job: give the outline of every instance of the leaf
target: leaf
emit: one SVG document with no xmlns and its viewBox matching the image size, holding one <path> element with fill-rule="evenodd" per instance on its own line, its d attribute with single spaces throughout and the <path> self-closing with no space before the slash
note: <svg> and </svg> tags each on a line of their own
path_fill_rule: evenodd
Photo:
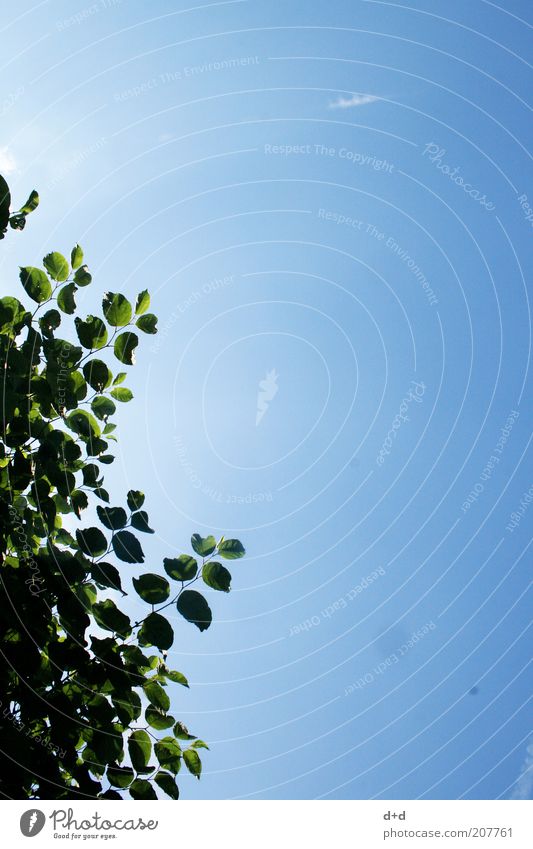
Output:
<svg viewBox="0 0 533 849">
<path fill-rule="evenodd" d="M 167 619 L 160 614 L 156 613 L 151 613 L 144 621 L 138 634 L 140 645 L 154 645 L 162 651 L 166 651 L 172 646 L 174 639 L 173 629 Z"/>
<path fill-rule="evenodd" d="M 131 767 L 114 767 L 108 766 L 106 774 L 108 780 L 111 785 L 123 789 L 130 785 L 134 777 L 134 773 Z"/>
<path fill-rule="evenodd" d="M 36 190 L 32 190 L 25 204 L 21 207 L 20 212 L 25 215 L 29 214 L 36 209 L 39 204 L 39 196 Z"/>
<path fill-rule="evenodd" d="M 133 394 L 129 388 L 119 386 L 111 390 L 110 395 L 116 400 L 120 402 L 128 402 L 134 398 Z"/>
<path fill-rule="evenodd" d="M 202 571 L 202 578 L 205 583 L 212 588 L 219 591 L 228 592 L 230 591 L 231 579 L 231 574 L 223 565 L 217 562 L 210 561 L 210 562 L 204 564 Z"/>
<path fill-rule="evenodd" d="M 21 267 L 19 276 L 23 287 L 30 298 L 38 303 L 41 303 L 49 299 L 52 295 L 52 286 L 45 273 L 40 269 L 33 267 Z"/>
<path fill-rule="evenodd" d="M 191 744 L 191 747 L 196 749 L 203 748 L 209 750 L 209 746 L 202 740 L 198 739 Z"/>
<path fill-rule="evenodd" d="M 79 519 L 81 511 L 87 508 L 88 504 L 88 498 L 85 492 L 79 490 L 75 490 L 70 493 L 70 498 L 74 511 Z"/>
<path fill-rule="evenodd" d="M 212 621 L 212 613 L 206 600 L 201 594 L 193 590 L 185 590 L 179 596 L 177 602 L 177 611 L 188 621 L 196 625 L 200 631 L 206 630 L 210 625 Z"/>
<path fill-rule="evenodd" d="M 113 386 L 116 386 L 120 384 L 125 380 L 127 376 L 127 372 L 121 372 L 119 373 L 118 373 L 113 381 Z"/>
<path fill-rule="evenodd" d="M 151 784 L 146 780 L 137 778 L 130 786 L 128 789 L 132 798 L 138 800 L 157 800 L 157 796 Z"/>
<path fill-rule="evenodd" d="M 4 178 L 0 174 L 0 239 L 4 239 L 3 231 L 5 231 L 7 227 L 10 213 L 11 197 L 9 188 Z"/>
<path fill-rule="evenodd" d="M 166 678 L 167 678 L 174 683 L 177 683 L 188 688 L 189 686 L 187 678 L 179 671 L 172 670 L 168 670 L 164 673 Z"/>
<path fill-rule="evenodd" d="M 142 574 L 138 579 L 133 578 L 133 585 L 138 595 L 146 602 L 153 605 L 162 603 L 167 600 L 170 594 L 170 585 L 164 578 L 156 574 L 150 573 Z"/>
<path fill-rule="evenodd" d="M 90 284 L 92 280 L 92 277 L 88 270 L 87 265 L 83 265 L 77 269 L 74 275 L 74 281 L 79 287 L 84 287 Z"/>
<path fill-rule="evenodd" d="M 101 432 L 98 424 L 95 418 L 85 410 L 78 409 L 69 414 L 65 421 L 70 429 L 75 433 L 86 439 L 93 437 L 99 437 Z"/>
<path fill-rule="evenodd" d="M 158 771 L 154 778 L 155 783 L 173 800 L 179 800 L 179 789 L 172 775 L 166 772 Z"/>
<path fill-rule="evenodd" d="M 181 767 L 182 749 L 173 737 L 167 736 L 156 743 L 154 747 L 155 754 L 160 765 L 174 774 L 178 773 Z"/>
<path fill-rule="evenodd" d="M 107 292 L 104 296 L 102 303 L 102 307 L 104 315 L 107 321 L 111 326 L 120 327 L 127 325 L 130 321 L 132 317 L 132 307 L 129 301 L 122 294 L 118 293 Z"/>
<path fill-rule="evenodd" d="M 92 557 L 97 557 L 103 554 L 107 551 L 108 545 L 107 539 L 101 531 L 96 526 L 82 530 L 76 530 L 76 539 L 81 550 L 86 554 Z"/>
<path fill-rule="evenodd" d="M 145 718 L 149 725 L 157 730 L 166 730 L 174 724 L 174 718 L 165 714 L 158 709 L 152 706 L 148 706 L 145 711 Z"/>
<path fill-rule="evenodd" d="M 76 305 L 74 295 L 77 290 L 77 288 L 74 283 L 69 283 L 60 289 L 57 295 L 57 304 L 60 310 L 65 313 L 71 315 L 76 311 Z"/>
<path fill-rule="evenodd" d="M 188 729 L 182 722 L 178 721 L 174 727 L 173 731 L 176 738 L 182 740 L 193 740 L 196 738 L 189 733 Z"/>
<path fill-rule="evenodd" d="M 116 567 L 109 563 L 100 561 L 99 563 L 95 564 L 91 567 L 91 577 L 99 585 L 119 591 L 124 594 L 122 588 L 120 575 Z"/>
<path fill-rule="evenodd" d="M 222 541 L 218 548 L 218 554 L 225 559 L 237 559 L 242 558 L 245 554 L 245 550 L 241 542 L 235 539 L 231 539 Z"/>
<path fill-rule="evenodd" d="M 120 531 L 113 536 L 112 541 L 113 550 L 118 558 L 123 561 L 129 563 L 140 563 L 144 562 L 144 554 L 140 544 L 136 537 L 129 531 Z"/>
<path fill-rule="evenodd" d="M 92 613 L 97 623 L 103 628 L 111 631 L 125 638 L 131 634 L 131 625 L 129 617 L 120 611 L 111 599 L 107 599 L 92 606 Z"/>
<path fill-rule="evenodd" d="M 143 506 L 145 497 L 143 492 L 134 490 L 130 490 L 127 494 L 127 502 L 128 508 L 132 511 L 139 510 Z"/>
<path fill-rule="evenodd" d="M 51 309 L 46 312 L 43 315 L 39 320 L 39 324 L 41 331 L 44 335 L 49 335 L 61 325 L 61 317 L 59 312 L 55 309 Z"/>
<path fill-rule="evenodd" d="M 108 417 L 116 412 L 116 406 L 111 399 L 99 394 L 91 403 L 91 408 L 95 416 L 106 423 Z M 106 428 L 104 428 L 104 435 L 106 435 Z M 112 431 L 107 431 L 108 433 Z"/>
<path fill-rule="evenodd" d="M 84 322 L 78 316 L 75 320 L 76 331 L 80 342 L 82 346 L 88 349 L 99 349 L 105 346 L 108 338 L 107 329 L 103 321 L 98 316 L 88 315 Z"/>
<path fill-rule="evenodd" d="M 152 750 L 152 743 L 150 738 L 146 731 L 142 730 L 135 730 L 130 735 L 128 739 L 128 749 L 133 767 L 138 772 L 144 769 L 149 762 Z"/>
<path fill-rule="evenodd" d="M 154 533 L 154 529 L 150 528 L 148 523 L 149 519 L 148 514 L 144 511 L 139 511 L 131 514 L 131 525 L 137 530 L 141 532 L 150 533 Z"/>
<path fill-rule="evenodd" d="M 43 264 L 50 277 L 54 280 L 59 282 L 63 282 L 68 278 L 70 269 L 67 261 L 63 255 L 57 252 L 52 252 L 45 256 L 43 260 Z"/>
<path fill-rule="evenodd" d="M 125 510 L 120 507 L 101 507 L 99 504 L 96 508 L 97 513 L 100 520 L 105 527 L 112 530 L 119 530 L 127 525 L 127 515 Z"/>
<path fill-rule="evenodd" d="M 198 569 L 197 561 L 190 556 L 183 554 L 176 558 L 164 558 L 164 568 L 169 577 L 183 582 L 195 579 Z"/>
<path fill-rule="evenodd" d="M 199 779 L 202 771 L 202 766 L 200 758 L 197 752 L 193 749 L 186 749 L 183 754 L 184 761 L 190 773 Z"/>
<path fill-rule="evenodd" d="M 142 290 L 138 295 L 136 300 L 135 309 L 135 315 L 141 315 L 147 311 L 150 305 L 150 296 L 147 290 Z"/>
<path fill-rule="evenodd" d="M 83 261 L 83 251 L 81 247 L 77 244 L 71 251 L 71 266 L 73 270 L 75 270 L 80 267 Z"/>
<path fill-rule="evenodd" d="M 114 342 L 114 353 L 119 361 L 127 365 L 133 365 L 135 362 L 135 356 L 134 351 L 137 346 L 139 341 L 137 336 L 135 333 L 127 332 L 119 335 Z"/>
<path fill-rule="evenodd" d="M 165 712 L 167 712 L 170 707 L 170 699 L 164 688 L 160 686 L 157 682 L 149 681 L 143 687 L 144 692 L 150 703 L 155 707 Z"/>
<path fill-rule="evenodd" d="M 198 534 L 194 534 L 191 538 L 191 544 L 194 551 L 202 557 L 207 557 L 216 549 L 216 541 L 213 535 L 203 538 Z"/>
<path fill-rule="evenodd" d="M 145 333 L 150 334 L 157 334 L 157 327 L 156 327 L 158 319 L 154 314 L 147 313 L 146 315 L 142 315 L 136 322 L 136 326 Z"/>
<path fill-rule="evenodd" d="M 101 392 L 109 386 L 113 377 L 112 373 L 106 364 L 102 360 L 94 359 L 86 363 L 83 367 L 83 373 L 90 386 L 98 392 Z"/>
</svg>

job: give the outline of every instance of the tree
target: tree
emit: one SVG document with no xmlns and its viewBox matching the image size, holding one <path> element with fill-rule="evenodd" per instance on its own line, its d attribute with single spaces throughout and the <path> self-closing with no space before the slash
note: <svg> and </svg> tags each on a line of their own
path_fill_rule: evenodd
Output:
<svg viewBox="0 0 533 849">
<path fill-rule="evenodd" d="M 155 799 L 157 787 L 174 800 L 180 796 L 175 778 L 182 764 L 199 779 L 202 766 L 198 750 L 208 747 L 170 713 L 172 687 L 189 685 L 183 673 L 168 668 L 165 655 L 174 642 L 173 628 L 163 612 L 171 606 L 202 632 L 211 625 L 212 615 L 207 599 L 191 585 L 201 582 L 213 591 L 229 592 L 232 576 L 220 560 L 239 559 L 245 552 L 239 540 L 192 535 L 192 552 L 164 558 L 162 574 L 146 573 L 133 578 L 133 589 L 147 605 L 147 615 L 135 623 L 121 608 L 124 574 L 146 559 L 138 534 L 153 534 L 141 491 L 130 490 L 122 505 L 112 506 L 104 482 L 104 467 L 113 462 L 116 404 L 130 402 L 133 393 L 124 385 L 126 370 L 113 375 L 110 359 L 130 368 L 141 333 L 156 334 L 157 317 L 149 312 L 149 292 L 140 292 L 133 306 L 123 294 L 108 292 L 103 298 L 101 315 L 76 316 L 75 293 L 92 279 L 78 244 L 67 259 L 55 250 L 44 258 L 42 268 L 21 267 L 20 283 L 35 305 L 31 312 L 14 295 L 0 298 L 0 383 L 2 430 L 0 441 L 0 549 L 2 553 L 0 596 L 0 700 L 0 792 L 7 798 L 73 799 L 93 797 L 119 800 L 126 790 L 133 799 Z M 20 231 L 40 200 L 35 190 L 22 208 L 13 214 L 8 186 L 0 177 L 0 239 L 9 226 Z M 98 526 L 85 527 L 82 517 L 90 502 L 97 505 Z"/>
</svg>

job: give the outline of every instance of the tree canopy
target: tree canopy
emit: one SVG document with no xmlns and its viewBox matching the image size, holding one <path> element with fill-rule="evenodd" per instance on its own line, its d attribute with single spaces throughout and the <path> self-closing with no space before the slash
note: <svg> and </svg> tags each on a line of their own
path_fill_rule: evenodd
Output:
<svg viewBox="0 0 533 849">
<path fill-rule="evenodd" d="M 202 767 L 199 751 L 208 746 L 174 716 L 171 693 L 189 685 L 184 674 L 167 666 L 167 653 L 174 643 L 174 632 L 168 613 L 178 613 L 202 632 L 211 626 L 212 613 L 207 599 L 198 588 L 228 593 L 232 576 L 223 561 L 238 559 L 246 553 L 239 540 L 192 534 L 190 551 L 164 557 L 161 573 L 132 573 L 145 560 L 143 536 L 153 534 L 142 490 L 130 490 L 118 505 L 103 485 L 105 466 L 113 462 L 116 405 L 131 402 L 132 393 L 125 383 L 142 335 L 157 333 L 157 318 L 150 310 L 150 294 L 144 289 L 132 304 L 121 292 L 106 292 L 100 315 L 77 316 L 76 293 L 93 279 L 79 244 L 66 257 L 55 250 L 45 255 L 41 267 L 21 267 L 20 284 L 32 303 L 29 309 L 13 294 L 0 299 L 1 432 L 0 443 L 0 548 L 2 555 L 0 595 L 0 793 L 6 798 L 63 799 L 97 797 L 107 799 L 155 799 L 157 788 L 172 799 L 180 797 L 175 777 L 182 766 L 199 779 Z M 35 190 L 19 210 L 12 212 L 8 184 L 0 176 L 0 240 L 10 228 L 21 231 L 40 200 Z M 124 610 L 124 578 L 131 572 L 134 591 L 146 605 L 146 615 L 134 622 Z M 87 526 L 82 517 L 89 506 L 96 507 L 97 525 Z"/>
</svg>

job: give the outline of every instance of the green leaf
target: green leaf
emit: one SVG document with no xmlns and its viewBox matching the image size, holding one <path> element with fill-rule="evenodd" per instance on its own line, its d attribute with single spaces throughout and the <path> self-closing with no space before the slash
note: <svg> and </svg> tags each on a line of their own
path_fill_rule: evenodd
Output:
<svg viewBox="0 0 533 849">
<path fill-rule="evenodd" d="M 130 511 L 134 511 L 139 510 L 143 506 L 145 497 L 143 492 L 134 490 L 130 490 L 127 494 L 127 504 Z"/>
<path fill-rule="evenodd" d="M 210 555 L 216 549 L 216 541 L 213 535 L 203 538 L 198 534 L 194 534 L 191 538 L 191 544 L 194 551 L 199 555 L 204 558 Z"/>
<path fill-rule="evenodd" d="M 170 699 L 164 688 L 160 686 L 157 682 L 149 681 L 143 687 L 144 692 L 150 703 L 155 707 L 165 712 L 169 711 L 170 705 Z"/>
<path fill-rule="evenodd" d="M 11 200 L 10 190 L 4 178 L 0 174 L 0 239 L 4 239 L 3 231 L 6 230 L 9 220 Z"/>
<path fill-rule="evenodd" d="M 69 414 L 65 421 L 70 429 L 75 433 L 86 439 L 94 437 L 99 437 L 101 432 L 98 424 L 95 418 L 85 410 L 78 409 Z"/>
<path fill-rule="evenodd" d="M 135 315 L 141 315 L 147 311 L 150 305 L 150 296 L 147 289 L 139 293 L 136 300 L 135 311 Z"/>
<path fill-rule="evenodd" d="M 20 212 L 25 215 L 29 214 L 36 209 L 39 204 L 39 196 L 36 190 L 32 190 L 25 204 L 21 207 Z"/>
<path fill-rule="evenodd" d="M 101 531 L 96 526 L 82 530 L 76 530 L 76 539 L 81 550 L 86 554 L 92 557 L 97 557 L 103 554 L 107 551 L 108 545 L 107 539 Z"/>
<path fill-rule="evenodd" d="M 91 577 L 99 585 L 113 589 L 123 593 L 121 582 L 120 575 L 116 567 L 109 563 L 100 561 L 100 562 L 91 566 Z"/>
<path fill-rule="evenodd" d="M 99 349 L 105 346 L 108 338 L 107 329 L 103 321 L 98 316 L 88 315 L 86 320 L 82 321 L 78 316 L 75 320 L 76 331 L 80 342 L 82 346 L 88 349 Z"/>
<path fill-rule="evenodd" d="M 79 519 L 81 511 L 88 507 L 88 498 L 85 492 L 79 490 L 75 490 L 70 493 L 70 498 L 74 511 Z"/>
<path fill-rule="evenodd" d="M 174 727 L 173 731 L 176 738 L 182 740 L 193 740 L 196 738 L 189 733 L 188 729 L 182 722 L 178 721 Z"/>
<path fill-rule="evenodd" d="M 127 525 L 127 515 L 125 510 L 120 507 L 101 507 L 99 504 L 96 508 L 97 513 L 100 520 L 105 527 L 112 530 L 119 530 Z"/>
<path fill-rule="evenodd" d="M 225 559 L 237 559 L 242 558 L 245 554 L 245 550 L 241 542 L 235 539 L 231 539 L 222 541 L 218 548 L 218 554 Z"/>
<path fill-rule="evenodd" d="M 105 422 L 109 416 L 114 414 L 116 410 L 116 407 L 112 400 L 102 395 L 98 395 L 91 403 L 91 409 L 97 418 Z M 104 427 L 104 435 L 106 435 L 106 430 Z"/>
<path fill-rule="evenodd" d="M 83 373 L 90 386 L 98 392 L 101 392 L 109 386 L 112 380 L 113 376 L 107 365 L 102 360 L 94 359 L 86 363 L 83 367 Z"/>
<path fill-rule="evenodd" d="M 191 744 L 191 747 L 196 749 L 203 748 L 209 750 L 209 746 L 202 740 L 198 739 Z"/>
<path fill-rule="evenodd" d="M 71 266 L 73 270 L 75 270 L 80 267 L 83 261 L 83 251 L 81 247 L 77 244 L 71 251 Z"/>
<path fill-rule="evenodd" d="M 113 386 L 116 386 L 120 384 L 125 380 L 127 376 L 127 372 L 121 372 L 119 373 L 118 373 L 113 381 Z"/>
<path fill-rule="evenodd" d="M 107 769 L 106 775 L 109 782 L 112 786 L 121 788 L 122 789 L 127 788 L 131 783 L 134 777 L 134 773 L 131 767 L 112 767 L 110 765 Z"/>
<path fill-rule="evenodd" d="M 202 569 L 202 576 L 203 580 L 207 585 L 216 590 L 226 592 L 230 592 L 231 578 L 231 574 L 223 565 L 217 562 L 210 561 L 210 562 L 205 563 Z"/>
<path fill-rule="evenodd" d="M 55 309 L 51 309 L 46 312 L 43 315 L 39 320 L 39 324 L 41 331 L 44 335 L 49 335 L 61 325 L 61 317 L 59 312 Z"/>
<path fill-rule="evenodd" d="M 146 780 L 137 778 L 130 786 L 128 789 L 132 798 L 136 800 L 157 800 L 157 796 L 151 784 Z"/>
<path fill-rule="evenodd" d="M 134 398 L 133 394 L 129 388 L 119 386 L 111 390 L 110 395 L 116 400 L 123 403 L 128 402 Z"/>
<path fill-rule="evenodd" d="M 193 749 L 188 749 L 184 751 L 183 756 L 185 764 L 190 773 L 199 779 L 202 771 L 202 766 L 200 758 L 197 752 Z"/>
<path fill-rule="evenodd" d="M 156 613 L 152 613 L 144 620 L 138 634 L 139 642 L 142 645 L 156 645 L 161 651 L 166 651 L 172 646 L 174 639 L 173 629 L 167 619 L 160 614 Z"/>
<path fill-rule="evenodd" d="M 166 572 L 172 579 L 182 581 L 182 582 L 191 580 L 195 578 L 198 570 L 197 561 L 190 556 L 183 554 L 176 558 L 164 558 L 164 568 Z"/>
<path fill-rule="evenodd" d="M 142 574 L 138 579 L 133 578 L 133 584 L 136 591 L 141 598 L 148 603 L 153 605 L 162 603 L 168 599 L 170 592 L 170 585 L 164 578 L 156 574 L 150 573 Z"/>
<path fill-rule="evenodd" d="M 181 767 L 182 749 L 173 737 L 167 736 L 156 743 L 154 747 L 155 754 L 160 765 L 166 769 L 170 770 L 173 774 L 177 774 Z"/>
<path fill-rule="evenodd" d="M 107 292 L 104 296 L 102 303 L 103 312 L 107 321 L 111 326 L 120 327 L 127 325 L 130 321 L 132 317 L 132 307 L 129 301 L 122 294 L 118 293 Z"/>
<path fill-rule="evenodd" d="M 150 705 L 145 709 L 145 718 L 149 725 L 157 730 L 166 730 L 174 724 L 174 718 L 165 714 L 158 709 Z"/>
<path fill-rule="evenodd" d="M 136 325 L 139 329 L 145 333 L 150 334 L 157 334 L 157 327 L 156 327 L 158 319 L 154 314 L 146 313 L 148 314 L 144 315 L 137 319 Z"/>
<path fill-rule="evenodd" d="M 154 529 L 150 528 L 148 523 L 149 519 L 148 514 L 144 511 L 139 511 L 131 514 L 131 525 L 137 530 L 141 532 L 150 533 L 154 533 Z"/>
<path fill-rule="evenodd" d="M 106 599 L 105 601 L 99 602 L 93 605 L 92 612 L 97 623 L 103 628 L 111 631 L 125 638 L 131 634 L 131 625 L 129 617 L 120 611 L 111 599 Z"/>
<path fill-rule="evenodd" d="M 60 310 L 65 313 L 71 315 L 76 311 L 76 305 L 74 295 L 77 290 L 77 288 L 74 283 L 69 283 L 60 289 L 57 295 L 57 304 Z"/>
<path fill-rule="evenodd" d="M 23 287 L 30 298 L 38 303 L 41 303 L 49 299 L 52 295 L 52 286 L 46 274 L 40 269 L 33 267 L 20 267 L 20 279 Z"/>
<path fill-rule="evenodd" d="M 139 341 L 136 333 L 126 332 L 119 335 L 114 342 L 114 353 L 119 361 L 127 365 L 133 365 L 135 362 L 135 356 L 134 351 L 137 346 Z"/>
<path fill-rule="evenodd" d="M 173 777 L 168 772 L 158 771 L 154 778 L 155 783 L 173 800 L 179 800 L 179 789 Z"/>
<path fill-rule="evenodd" d="M 200 631 L 206 630 L 210 625 L 212 621 L 212 613 L 206 600 L 201 594 L 193 590 L 185 590 L 179 596 L 177 602 L 177 611 L 188 621 L 196 625 Z"/>
<path fill-rule="evenodd" d="M 54 280 L 59 282 L 63 282 L 68 278 L 70 269 L 67 261 L 63 255 L 57 252 L 52 252 L 45 256 L 43 260 L 43 264 L 50 277 Z"/>
<path fill-rule="evenodd" d="M 168 670 L 164 672 L 166 678 L 167 678 L 174 683 L 177 683 L 188 688 L 189 686 L 187 678 L 180 672 L 175 670 Z"/>
<path fill-rule="evenodd" d="M 92 280 L 92 277 L 88 270 L 87 265 L 83 265 L 77 269 L 74 275 L 74 281 L 77 286 L 84 287 L 90 284 Z"/>
<path fill-rule="evenodd" d="M 129 531 L 120 531 L 113 536 L 112 541 L 113 550 L 118 558 L 123 561 L 129 563 L 140 563 L 144 562 L 144 554 L 140 544 L 136 537 Z"/>
<path fill-rule="evenodd" d="M 148 765 L 152 750 L 152 743 L 150 738 L 146 731 L 142 730 L 135 730 L 130 735 L 128 739 L 128 749 L 133 767 L 138 772 L 142 770 Z"/>
</svg>

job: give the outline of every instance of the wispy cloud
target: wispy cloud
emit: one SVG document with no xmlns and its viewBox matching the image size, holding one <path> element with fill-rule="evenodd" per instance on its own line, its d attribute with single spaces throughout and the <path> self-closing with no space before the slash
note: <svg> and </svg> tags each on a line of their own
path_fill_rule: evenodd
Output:
<svg viewBox="0 0 533 849">
<path fill-rule="evenodd" d="M 9 151 L 7 147 L 2 147 L 0 150 L 0 173 L 7 175 L 12 173 L 16 170 L 17 166 L 16 162 L 13 156 Z"/>
<path fill-rule="evenodd" d="M 519 776 L 510 795 L 510 799 L 524 800 L 532 798 L 533 790 L 533 739 L 532 737 L 526 749 L 526 756 Z"/>
<path fill-rule="evenodd" d="M 339 96 L 336 101 L 332 101 L 328 105 L 330 109 L 343 109 L 352 108 L 368 104 L 380 100 L 377 96 L 357 94 L 355 93 L 349 98 Z"/>
</svg>

